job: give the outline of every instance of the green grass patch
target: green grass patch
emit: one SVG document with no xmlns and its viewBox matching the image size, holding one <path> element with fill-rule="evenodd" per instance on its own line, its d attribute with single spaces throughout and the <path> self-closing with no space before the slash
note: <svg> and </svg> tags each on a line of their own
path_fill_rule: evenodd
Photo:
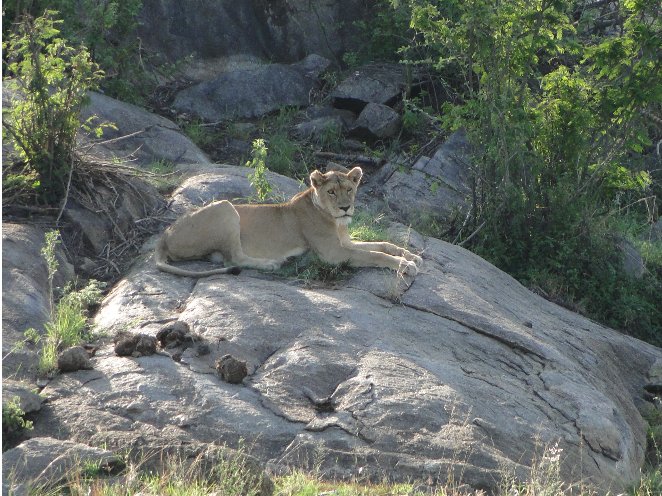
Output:
<svg viewBox="0 0 662 496">
<path fill-rule="evenodd" d="M 60 240 L 58 231 L 51 231 L 46 234 L 44 246 L 41 253 L 47 265 L 48 274 L 50 309 L 50 320 L 44 324 L 45 335 L 41 336 L 33 329 L 28 329 L 25 333 L 26 339 L 42 345 L 39 354 L 38 371 L 45 376 L 56 370 L 58 353 L 64 348 L 81 344 L 87 337 L 87 309 L 101 300 L 104 283 L 92 279 L 82 288 L 76 290 L 72 282 L 66 285 L 59 300 L 55 303 L 55 289 L 53 285 L 53 280 L 58 268 L 59 263 L 55 254 L 56 247 Z"/>
</svg>

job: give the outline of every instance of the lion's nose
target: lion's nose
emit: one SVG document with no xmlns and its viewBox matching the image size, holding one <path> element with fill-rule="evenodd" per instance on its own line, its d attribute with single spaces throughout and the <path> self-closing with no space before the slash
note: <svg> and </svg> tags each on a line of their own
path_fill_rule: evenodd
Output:
<svg viewBox="0 0 662 496">
<path fill-rule="evenodd" d="M 338 207 L 345 212 L 346 212 L 352 207 L 350 206 L 340 206 L 342 207 Z"/>
</svg>

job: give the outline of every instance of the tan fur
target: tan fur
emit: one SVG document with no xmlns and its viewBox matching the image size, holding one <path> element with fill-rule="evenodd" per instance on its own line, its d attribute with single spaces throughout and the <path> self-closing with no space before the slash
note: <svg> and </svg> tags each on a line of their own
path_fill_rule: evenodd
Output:
<svg viewBox="0 0 662 496">
<path fill-rule="evenodd" d="M 347 261 L 353 266 L 384 267 L 416 275 L 421 258 L 405 249 L 387 242 L 355 242 L 350 239 L 347 226 L 353 215 L 356 190 L 362 176 L 361 168 L 357 167 L 347 172 L 334 170 L 326 173 L 315 171 L 310 175 L 311 187 L 283 204 L 234 205 L 227 201 L 217 201 L 184 216 L 167 229 L 160 240 L 155 253 L 156 265 L 160 270 L 182 276 L 199 277 L 225 273 L 238 273 L 237 266 L 275 271 L 288 258 L 312 250 L 323 260 L 333 264 Z M 168 264 L 168 260 L 200 259 L 219 252 L 227 267 L 201 272 L 188 271 Z"/>
</svg>

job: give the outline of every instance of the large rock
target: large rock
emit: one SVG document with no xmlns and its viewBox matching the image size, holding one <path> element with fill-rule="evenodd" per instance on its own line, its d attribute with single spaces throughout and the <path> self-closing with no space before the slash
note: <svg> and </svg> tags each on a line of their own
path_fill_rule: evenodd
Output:
<svg viewBox="0 0 662 496">
<path fill-rule="evenodd" d="M 193 114 L 205 120 L 214 122 L 238 118 L 250 118 L 262 116 L 286 106 L 307 106 L 310 102 L 310 91 L 315 88 L 317 77 L 331 64 L 328 60 L 316 55 L 310 55 L 301 61 L 292 65 L 278 64 L 261 65 L 222 73 L 216 77 L 182 90 L 176 96 L 172 106 L 178 111 Z"/>
<path fill-rule="evenodd" d="M 468 183 L 470 175 L 470 164 L 469 145 L 464 131 L 458 131 L 450 136 L 447 141 L 438 148 L 432 157 L 421 156 L 409 170 L 402 170 L 395 164 L 388 164 L 373 178 L 372 185 L 377 192 L 382 194 L 389 207 L 393 210 L 399 220 L 416 225 L 423 219 L 435 218 L 442 221 L 465 209 L 470 191 Z"/>
<path fill-rule="evenodd" d="M 279 62 L 294 62 L 311 53 L 319 53 L 328 58 L 335 59 L 347 50 L 356 49 L 359 33 L 353 24 L 358 18 L 363 18 L 370 9 L 365 2 L 358 0 L 336 0 L 328 2 L 311 2 L 307 0 L 281 0 L 266 2 L 251 0 L 239 2 L 228 0 L 201 0 L 190 6 L 176 0 L 144 0 L 143 4 L 139 34 L 142 41 L 151 52 L 163 55 L 173 62 L 193 54 L 203 59 L 215 59 L 241 54 Z"/>
<path fill-rule="evenodd" d="M 25 342 L 24 332 L 31 327 L 40 332 L 44 332 L 44 324 L 50 319 L 50 304 L 47 266 L 41 252 L 45 242 L 44 231 L 40 228 L 22 224 L 4 223 L 2 229 L 2 364 L 3 376 L 30 377 L 34 375 L 37 362 L 37 349 L 31 344 Z M 59 268 L 54 279 L 54 287 L 62 287 L 74 277 L 73 269 L 60 247 L 56 251 Z"/>
<path fill-rule="evenodd" d="M 375 139 L 392 138 L 397 134 L 400 128 L 401 120 L 399 114 L 388 106 L 376 103 L 368 103 L 361 112 L 358 117 L 351 130 L 351 135 L 359 138 L 368 139 Z"/>
<path fill-rule="evenodd" d="M 111 161 L 117 159 L 128 162 L 132 165 L 148 169 L 155 164 L 162 163 L 175 165 L 188 164 L 210 164 L 208 157 L 187 137 L 182 132 L 178 125 L 168 119 L 149 112 L 137 106 L 117 100 L 102 94 L 91 92 L 89 104 L 82 109 L 81 116 L 83 120 L 93 116 L 99 117 L 92 123 L 98 125 L 104 122 L 113 123 L 117 129 L 105 128 L 102 139 L 83 136 L 81 142 L 90 155 Z"/>
<path fill-rule="evenodd" d="M 246 167 L 227 165 L 219 165 L 204 170 L 188 178 L 173 192 L 169 208 L 179 216 L 192 208 L 202 206 L 216 200 L 228 200 L 240 203 L 245 203 L 255 196 L 255 191 L 250 184 L 249 175 L 253 173 L 253 169 Z M 268 171 L 265 177 L 272 187 L 270 201 L 286 201 L 302 190 L 302 185 L 293 179 Z"/>
<path fill-rule="evenodd" d="M 47 437 L 27 440 L 18 446 L 3 453 L 2 457 L 3 473 L 3 495 L 10 495 L 20 496 L 39 493 L 46 490 L 77 470 L 83 470 L 84 466 L 91 464 L 102 470 L 111 471 L 116 467 L 120 467 L 124 464 L 119 457 L 108 451 L 69 441 Z"/>
<path fill-rule="evenodd" d="M 357 69 L 345 79 L 331 92 L 330 96 L 335 107 L 350 110 L 359 114 L 368 103 L 374 103 L 391 106 L 401 98 L 408 84 L 406 68 L 402 65 L 381 63 L 368 65 Z"/>
<path fill-rule="evenodd" d="M 34 433 L 116 448 L 218 442 L 236 446 L 243 441 L 257 458 L 270 464 L 320 468 L 329 477 L 363 477 L 443 481 L 448 478 L 480 488 L 495 489 L 503 472 L 526 478 L 533 460 L 540 457 L 545 447 L 559 444 L 563 479 L 588 481 L 615 492 L 638 477 L 646 446 L 646 424 L 637 410 L 650 368 L 662 359 L 662 350 L 599 325 L 539 297 L 479 257 L 459 247 L 411 233 L 409 239 L 424 258 L 423 268 L 409 288 L 391 271 L 365 268 L 330 288 L 322 284 L 306 284 L 249 270 L 235 277 L 221 275 L 197 280 L 157 272 L 149 255 L 141 258 L 130 273 L 106 297 L 94 322 L 111 336 L 119 331 L 156 336 L 166 323 L 183 322 L 206 348 L 192 347 L 135 358 L 115 356 L 112 344 L 102 345 L 93 359 L 94 369 L 57 376 L 42 392 L 48 398 L 35 422 Z M 226 383 L 216 374 L 215 363 L 227 354 L 246 364 L 247 377 L 239 384 Z"/>
<path fill-rule="evenodd" d="M 2 402 L 3 406 L 9 402 L 18 399 L 18 404 L 21 410 L 26 414 L 35 412 L 39 410 L 44 399 L 31 387 L 24 383 L 10 379 L 5 378 L 2 382 Z"/>
</svg>

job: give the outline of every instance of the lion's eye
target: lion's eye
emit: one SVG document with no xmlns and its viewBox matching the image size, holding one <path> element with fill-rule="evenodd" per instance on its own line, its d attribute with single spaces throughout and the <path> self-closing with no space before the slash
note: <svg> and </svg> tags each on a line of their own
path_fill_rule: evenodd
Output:
<svg viewBox="0 0 662 496">
<path fill-rule="evenodd" d="M 346 191 L 351 194 L 352 193 L 352 189 L 351 188 Z"/>
<path fill-rule="evenodd" d="M 329 190 L 328 193 L 329 195 L 334 196 L 335 196 L 335 191 L 333 190 Z"/>
</svg>

